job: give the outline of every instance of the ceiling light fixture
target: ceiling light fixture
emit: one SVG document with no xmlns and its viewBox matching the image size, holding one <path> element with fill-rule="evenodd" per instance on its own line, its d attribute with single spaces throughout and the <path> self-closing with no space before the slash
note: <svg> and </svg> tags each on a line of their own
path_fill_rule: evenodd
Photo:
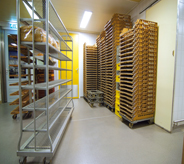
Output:
<svg viewBox="0 0 184 164">
<path fill-rule="evenodd" d="M 27 10 L 31 17 L 32 19 L 32 9 L 23 1 L 24 4 Z M 39 19 L 39 18 L 34 12 L 34 19 Z M 32 2 L 27 2 L 31 5 L 29 6 L 32 6 Z M 35 8 L 34 7 L 34 9 L 35 9 Z"/>
<path fill-rule="evenodd" d="M 80 25 L 80 28 L 86 28 L 87 25 L 91 17 L 92 13 L 91 11 L 85 11 Z"/>
<path fill-rule="evenodd" d="M 17 46 L 17 44 L 13 43 L 10 44 L 13 46 Z"/>
</svg>

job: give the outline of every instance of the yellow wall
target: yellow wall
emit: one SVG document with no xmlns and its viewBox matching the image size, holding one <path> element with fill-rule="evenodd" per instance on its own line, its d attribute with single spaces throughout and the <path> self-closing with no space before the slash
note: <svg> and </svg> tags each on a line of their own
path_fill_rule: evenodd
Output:
<svg viewBox="0 0 184 164">
<path fill-rule="evenodd" d="M 72 36 L 73 40 L 73 85 L 78 85 L 78 96 L 73 98 L 79 98 L 79 75 L 77 70 L 79 67 L 78 62 L 79 64 L 79 43 L 78 34 L 73 34 L 71 33 L 68 35 Z M 66 79 L 66 71 L 62 71 L 61 73 L 61 77 L 62 79 Z M 62 61 L 61 63 L 61 67 L 64 68 L 66 68 L 66 61 Z M 71 62 L 67 62 L 67 69 L 71 69 L 72 67 Z M 71 79 L 71 72 L 67 72 L 67 79 Z M 67 52 L 67 56 L 70 58 L 71 58 L 72 54 L 71 52 Z M 68 44 L 71 48 L 72 46 L 72 45 L 69 41 Z M 60 73 L 58 70 L 59 78 L 60 80 Z M 71 82 L 70 82 L 68 83 L 67 84 L 67 85 L 71 85 Z M 58 62 L 58 66 L 60 66 L 60 62 Z M 62 52 L 65 54 L 66 56 L 66 53 Z M 62 33 L 61 34 L 62 36 Z"/>
<path fill-rule="evenodd" d="M 158 54 L 157 75 L 156 106 L 155 123 L 160 126 L 169 131 L 171 131 L 172 109 L 173 86 L 174 72 L 174 64 L 175 58 L 172 54 L 173 50 L 175 50 L 176 40 L 176 32 L 177 10 L 177 0 L 162 0 L 148 10 L 146 12 L 146 19 L 152 21 L 158 22 L 159 29 L 158 34 Z"/>
</svg>

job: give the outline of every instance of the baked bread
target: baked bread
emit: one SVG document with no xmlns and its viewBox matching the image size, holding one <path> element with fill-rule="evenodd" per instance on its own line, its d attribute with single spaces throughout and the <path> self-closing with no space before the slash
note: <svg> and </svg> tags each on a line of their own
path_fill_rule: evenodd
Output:
<svg viewBox="0 0 184 164">
<path fill-rule="evenodd" d="M 60 52 L 60 45 L 59 41 L 56 40 L 57 48 Z"/>
<path fill-rule="evenodd" d="M 20 28 L 21 36 L 21 41 L 32 42 L 32 34 L 33 30 L 32 26 L 23 26 Z M 46 32 L 41 28 L 34 26 L 35 37 L 34 40 L 36 42 L 46 42 Z M 51 45 L 51 35 L 49 35 L 49 42 Z"/>
</svg>

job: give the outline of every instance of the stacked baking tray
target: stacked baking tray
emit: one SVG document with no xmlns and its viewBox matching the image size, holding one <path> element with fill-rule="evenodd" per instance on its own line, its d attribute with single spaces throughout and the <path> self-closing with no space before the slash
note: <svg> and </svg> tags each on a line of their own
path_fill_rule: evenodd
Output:
<svg viewBox="0 0 184 164">
<path fill-rule="evenodd" d="M 142 97 L 142 110 L 144 111 L 144 115 L 145 113 L 150 114 L 154 114 L 155 108 L 156 85 L 156 81 L 157 63 L 157 42 L 158 38 L 157 37 L 158 33 L 157 29 L 158 31 L 157 23 L 149 21 L 143 20 L 138 20 L 135 25 L 135 27 L 134 27 L 136 32 L 135 35 L 135 46 L 141 48 L 146 47 L 146 54 L 147 54 L 146 58 L 144 54 L 143 59 L 143 66 L 147 67 L 147 70 L 145 72 L 147 73 L 147 77 L 144 73 L 143 76 L 143 84 L 147 90 L 147 95 Z M 138 51 L 137 51 L 136 52 L 140 54 L 142 53 Z M 146 69 L 146 68 L 143 68 L 143 72 Z"/>
<path fill-rule="evenodd" d="M 101 78 L 100 73 L 100 35 L 98 35 L 96 39 L 97 51 L 97 72 L 98 70 L 97 77 L 97 89 L 100 90 L 101 85 L 100 76 Z"/>
<path fill-rule="evenodd" d="M 119 36 L 123 28 L 130 28 L 132 27 L 131 18 L 129 15 L 118 14 L 114 14 L 111 20 L 107 22 L 107 23 L 105 26 L 105 30 L 106 48 L 106 85 L 105 100 L 104 98 L 105 103 L 111 107 L 111 108 L 115 108 L 115 104 L 116 88 L 116 53 L 117 47 L 119 44 Z"/>
<path fill-rule="evenodd" d="M 105 81 L 104 85 L 105 89 L 104 95 L 105 93 L 104 100 L 105 104 L 109 105 L 110 107 L 114 107 L 115 104 L 113 104 L 114 100 L 114 96 L 113 87 L 114 87 L 113 83 L 115 79 L 115 77 L 113 80 L 113 75 L 114 61 L 115 59 L 113 57 L 113 33 L 112 20 L 109 20 L 105 26 L 105 39 L 106 49 L 106 53 L 104 57 L 105 61 L 105 77 Z"/>
<path fill-rule="evenodd" d="M 152 22 L 143 20 L 137 20 L 135 24 L 134 28 L 120 35 L 120 115 L 129 120 L 132 124 L 139 120 L 143 120 L 155 117 L 154 116 L 155 106 L 156 78 L 157 56 L 157 23 Z"/>
<path fill-rule="evenodd" d="M 106 67 L 106 59 L 105 61 L 106 51 L 105 36 L 105 31 L 102 31 L 100 35 L 100 49 L 99 53 L 100 59 L 100 88 L 99 90 L 103 92 L 103 93 L 106 93 L 105 88 L 105 83 Z M 104 94 L 104 98 L 105 98 L 105 94 Z"/>
<path fill-rule="evenodd" d="M 97 90 L 97 47 L 95 46 L 87 46 L 85 42 L 84 44 L 84 96 L 87 97 L 87 91 L 90 90 Z"/>
</svg>

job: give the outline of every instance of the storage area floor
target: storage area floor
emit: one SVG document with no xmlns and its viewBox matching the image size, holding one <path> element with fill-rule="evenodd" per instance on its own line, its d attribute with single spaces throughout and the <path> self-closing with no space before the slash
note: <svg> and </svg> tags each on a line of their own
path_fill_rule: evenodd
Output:
<svg viewBox="0 0 184 164">
<path fill-rule="evenodd" d="M 148 125 L 146 122 L 135 125 L 133 129 L 130 129 L 126 123 L 122 123 L 116 115 L 104 107 L 97 107 L 92 108 L 82 99 L 74 99 L 75 108 L 71 120 L 67 128 L 56 153 L 52 161 L 53 164 L 121 164 L 170 164 L 181 164 L 183 141 L 183 137 L 184 127 L 176 128 L 172 134 L 167 132 L 155 125 Z M 4 104 L 0 104 L 0 163 L 5 164 L 17 164 L 19 159 L 16 155 L 17 146 L 19 135 L 19 119 L 13 120 L 9 112 L 13 109 L 13 106 L 9 106 L 7 102 Z M 42 158 L 29 158 L 28 156 L 27 163 L 41 164 Z M 26 119 L 27 123 L 32 119 Z"/>
</svg>

